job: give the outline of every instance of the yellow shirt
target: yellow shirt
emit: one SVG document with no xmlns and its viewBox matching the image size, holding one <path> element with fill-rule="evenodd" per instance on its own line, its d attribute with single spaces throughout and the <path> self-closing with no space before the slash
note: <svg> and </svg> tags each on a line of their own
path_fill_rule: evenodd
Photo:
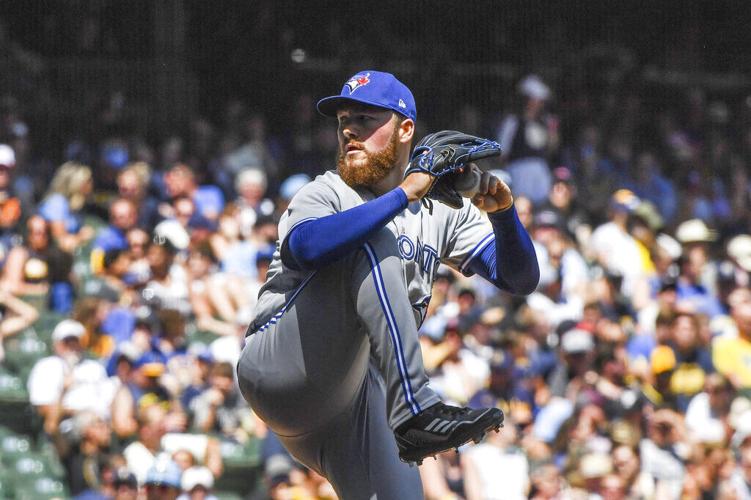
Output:
<svg viewBox="0 0 751 500">
<path fill-rule="evenodd" d="M 712 356 L 714 365 L 719 372 L 729 378 L 737 380 L 741 388 L 751 389 L 751 341 L 741 338 L 725 338 L 721 337 L 714 340 Z"/>
</svg>

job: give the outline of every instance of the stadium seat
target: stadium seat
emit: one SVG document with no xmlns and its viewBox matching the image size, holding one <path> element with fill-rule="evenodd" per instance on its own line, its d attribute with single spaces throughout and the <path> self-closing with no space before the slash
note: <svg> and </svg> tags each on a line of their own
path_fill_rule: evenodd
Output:
<svg viewBox="0 0 751 500">
<path fill-rule="evenodd" d="M 251 439 L 244 445 L 230 441 L 222 441 L 221 446 L 221 451 L 224 468 L 223 474 L 217 481 L 215 487 L 219 490 L 244 496 L 255 490 L 257 483 L 261 479 L 260 460 L 260 441 L 256 439 Z"/>
<path fill-rule="evenodd" d="M 42 476 L 41 477 L 25 478 L 18 478 L 14 487 L 15 498 L 18 500 L 48 500 L 70 498 L 64 483 L 54 478 Z"/>
<path fill-rule="evenodd" d="M 227 491 L 214 491 L 213 494 L 217 500 L 241 500 L 246 497 L 244 497 L 241 495 L 233 492 Z"/>
<path fill-rule="evenodd" d="M 33 366 L 38 360 L 50 354 L 50 349 L 46 342 L 39 339 L 35 332 L 26 330 L 23 336 L 17 336 L 10 338 L 5 341 L 6 358 L 4 362 L 5 366 L 13 373 L 21 376 L 25 379 Z"/>
</svg>

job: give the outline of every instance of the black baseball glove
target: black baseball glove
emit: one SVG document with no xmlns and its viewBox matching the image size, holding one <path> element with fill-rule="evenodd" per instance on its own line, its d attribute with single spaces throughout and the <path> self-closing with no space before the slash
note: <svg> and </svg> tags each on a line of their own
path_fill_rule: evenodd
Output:
<svg viewBox="0 0 751 500">
<path fill-rule="evenodd" d="M 427 173 L 433 177 L 434 181 L 426 197 L 445 204 L 453 208 L 461 208 L 463 204 L 461 196 L 454 187 L 454 177 L 460 169 L 475 160 L 500 155 L 501 151 L 500 146 L 497 142 L 463 133 L 458 131 L 444 130 L 427 135 L 415 146 L 408 166 L 405 172 L 405 176 L 418 171 Z"/>
</svg>

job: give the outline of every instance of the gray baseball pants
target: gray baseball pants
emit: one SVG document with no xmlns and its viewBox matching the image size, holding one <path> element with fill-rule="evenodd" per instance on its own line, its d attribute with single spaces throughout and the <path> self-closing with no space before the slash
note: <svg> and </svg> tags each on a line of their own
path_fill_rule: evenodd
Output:
<svg viewBox="0 0 751 500">
<path fill-rule="evenodd" d="M 262 331 L 249 337 L 238 364 L 239 385 L 244 396 L 254 410 L 278 436 L 290 453 L 301 462 L 329 479 L 342 499 L 410 500 L 423 498 L 418 471 L 400 461 L 392 430 L 422 410 L 438 402 L 440 398 L 428 387 L 418 340 L 414 314 L 408 297 L 406 279 L 393 233 L 384 228 L 360 250 L 318 271 L 287 304 L 284 314 Z"/>
</svg>

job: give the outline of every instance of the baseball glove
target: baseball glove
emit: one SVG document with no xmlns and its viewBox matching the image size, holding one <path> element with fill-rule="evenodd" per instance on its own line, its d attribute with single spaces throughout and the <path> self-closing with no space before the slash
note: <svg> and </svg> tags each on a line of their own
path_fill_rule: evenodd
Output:
<svg viewBox="0 0 751 500">
<path fill-rule="evenodd" d="M 501 151 L 500 146 L 497 142 L 463 133 L 458 131 L 445 130 L 426 135 L 415 147 L 404 176 L 418 171 L 427 173 L 433 177 L 434 181 L 426 197 L 433 200 L 443 203 L 452 208 L 461 208 L 463 204 L 461 196 L 454 187 L 454 178 L 457 174 L 458 170 L 475 160 L 500 155 Z"/>
</svg>

